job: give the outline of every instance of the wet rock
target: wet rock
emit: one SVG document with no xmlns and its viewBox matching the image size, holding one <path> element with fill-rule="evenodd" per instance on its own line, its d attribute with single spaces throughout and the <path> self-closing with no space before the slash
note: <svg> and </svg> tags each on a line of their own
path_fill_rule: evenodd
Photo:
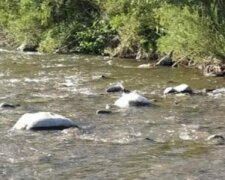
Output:
<svg viewBox="0 0 225 180">
<path fill-rule="evenodd" d="M 189 93 L 189 94 L 193 93 L 192 89 L 186 84 L 180 84 L 180 85 L 173 87 L 169 87 L 165 89 L 163 93 L 165 94 L 180 93 Z"/>
<path fill-rule="evenodd" d="M 106 90 L 106 92 L 112 93 L 117 92 L 130 92 L 130 91 L 125 89 L 122 84 L 117 84 L 113 85 Z"/>
<path fill-rule="evenodd" d="M 97 109 L 96 114 L 111 114 L 113 112 L 109 110 L 98 110 Z"/>
<path fill-rule="evenodd" d="M 165 89 L 163 93 L 163 94 L 167 94 L 176 93 L 176 92 L 173 87 L 169 87 Z"/>
<path fill-rule="evenodd" d="M 22 44 L 16 49 L 22 52 L 37 52 L 38 45 L 37 47 L 37 45 L 33 45 L 24 43 Z"/>
<path fill-rule="evenodd" d="M 21 117 L 16 123 L 13 127 L 12 130 L 59 130 L 72 127 L 78 127 L 78 125 L 73 121 L 65 117 L 54 113 L 48 112 L 38 112 L 36 113 L 27 113 L 22 116 Z"/>
<path fill-rule="evenodd" d="M 12 104 L 4 102 L 0 104 L 0 108 L 3 109 L 13 109 L 21 105 L 17 104 Z"/>
<path fill-rule="evenodd" d="M 171 52 L 159 60 L 156 64 L 158 66 L 171 66 L 175 63 L 174 62 L 172 59 L 173 51 L 171 51 Z"/>
<path fill-rule="evenodd" d="M 176 92 L 181 93 L 192 93 L 192 89 L 186 84 L 180 84 L 182 85 L 175 86 L 174 89 Z"/>
<path fill-rule="evenodd" d="M 147 106 L 151 105 L 151 102 L 145 97 L 141 95 L 136 92 L 132 92 L 130 93 L 126 93 L 122 94 L 122 96 L 113 104 L 121 108 L 125 108 L 131 106 Z"/>
<path fill-rule="evenodd" d="M 213 134 L 215 135 L 211 135 L 207 138 L 207 142 L 210 144 L 217 145 L 221 145 L 225 144 L 225 139 L 222 135 L 218 134 Z"/>
</svg>

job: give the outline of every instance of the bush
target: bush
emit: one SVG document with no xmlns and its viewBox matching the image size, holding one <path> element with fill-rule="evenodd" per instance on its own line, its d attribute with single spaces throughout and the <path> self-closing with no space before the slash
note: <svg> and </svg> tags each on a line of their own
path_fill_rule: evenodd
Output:
<svg viewBox="0 0 225 180">
<path fill-rule="evenodd" d="M 108 41 L 108 33 L 113 33 L 107 23 L 108 22 L 102 23 L 101 16 L 101 11 L 94 0 L 40 0 L 38 1 L 34 0 L 8 1 L 4 0 L 1 6 L 0 17 L 0 25 L 11 34 L 13 34 L 18 43 L 34 44 L 39 45 L 39 50 L 45 52 L 52 52 L 58 49 L 68 52 L 72 47 L 76 52 L 95 53 L 102 53 Z"/>
<path fill-rule="evenodd" d="M 160 8 L 158 12 L 158 17 L 160 17 L 160 24 L 163 28 L 163 31 L 165 35 L 161 37 L 158 41 L 158 50 L 161 52 L 166 52 L 174 50 L 178 56 L 188 56 L 195 57 L 199 60 L 203 59 L 203 57 L 208 56 L 217 56 L 224 57 L 225 49 L 224 50 L 225 44 L 224 38 L 225 38 L 223 31 L 221 31 L 225 26 L 221 24 L 220 29 L 216 29 L 213 22 L 211 18 L 203 17 L 199 12 L 198 7 L 182 6 L 183 7 L 172 5 L 168 5 Z M 167 20 L 170 19 L 170 21 Z"/>
</svg>

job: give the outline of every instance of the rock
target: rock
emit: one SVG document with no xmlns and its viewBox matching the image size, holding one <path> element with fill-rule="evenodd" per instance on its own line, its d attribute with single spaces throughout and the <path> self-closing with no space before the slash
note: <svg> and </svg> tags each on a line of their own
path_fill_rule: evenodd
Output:
<svg viewBox="0 0 225 180">
<path fill-rule="evenodd" d="M 16 49 L 22 52 L 37 52 L 38 45 L 37 47 L 37 45 L 33 45 L 24 43 L 22 44 Z"/>
<path fill-rule="evenodd" d="M 115 101 L 114 105 L 115 105 L 121 108 L 125 108 L 131 106 L 149 106 L 151 103 L 147 98 L 135 92 L 130 92 L 132 93 L 126 93 L 122 94 L 122 96 L 116 101 Z"/>
<path fill-rule="evenodd" d="M 225 143 L 225 139 L 222 135 L 218 134 L 213 134 L 215 135 L 210 135 L 207 139 L 207 140 L 209 144 L 219 145 L 223 145 Z"/>
<path fill-rule="evenodd" d="M 106 90 L 106 92 L 123 92 L 125 90 L 122 84 L 116 84 L 114 85 L 113 85 Z"/>
<path fill-rule="evenodd" d="M 173 51 L 171 51 L 171 52 L 159 60 L 156 64 L 156 65 L 161 66 L 172 66 L 174 63 L 172 59 Z"/>
<path fill-rule="evenodd" d="M 15 104 L 11 104 L 4 102 L 0 104 L 0 108 L 5 109 L 13 109 L 21 105 L 18 104 L 13 105 Z"/>
<path fill-rule="evenodd" d="M 169 87 L 165 89 L 163 93 L 165 94 L 176 93 L 191 93 L 189 94 L 193 93 L 192 89 L 186 84 L 180 84 L 180 85 L 173 87 Z"/>
<path fill-rule="evenodd" d="M 176 92 L 181 93 L 192 93 L 192 89 L 186 84 L 180 84 L 182 85 L 175 86 L 174 89 Z"/>
<path fill-rule="evenodd" d="M 98 110 L 97 109 L 96 114 L 111 114 L 113 112 L 109 110 Z"/>
<path fill-rule="evenodd" d="M 169 87 L 165 89 L 163 93 L 164 94 L 176 93 L 176 92 L 173 87 Z"/>
<path fill-rule="evenodd" d="M 54 113 L 48 112 L 39 112 L 35 113 L 27 113 L 22 116 L 21 117 L 12 128 L 14 130 L 59 130 L 72 127 L 78 127 L 78 125 L 73 121 L 65 117 Z"/>
</svg>

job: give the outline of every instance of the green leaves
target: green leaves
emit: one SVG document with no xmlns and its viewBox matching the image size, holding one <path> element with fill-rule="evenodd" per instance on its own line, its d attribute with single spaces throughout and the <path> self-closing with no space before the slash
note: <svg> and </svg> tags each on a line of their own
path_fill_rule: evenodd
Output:
<svg viewBox="0 0 225 180">
<path fill-rule="evenodd" d="M 106 48 L 110 47 L 115 52 L 112 54 L 126 57 L 134 57 L 141 52 L 148 56 L 153 53 L 162 53 L 174 50 L 176 56 L 182 56 L 191 54 L 198 58 L 206 56 L 216 56 L 221 58 L 225 58 L 225 2 L 221 0 L 161 0 L 163 1 L 155 0 L 19 0 L 2 0 L 0 4 L 0 26 L 15 37 L 18 43 L 26 42 L 27 43 L 39 45 L 39 50 L 45 52 L 52 52 L 57 49 L 66 52 L 95 53 L 99 54 L 103 53 Z"/>
</svg>

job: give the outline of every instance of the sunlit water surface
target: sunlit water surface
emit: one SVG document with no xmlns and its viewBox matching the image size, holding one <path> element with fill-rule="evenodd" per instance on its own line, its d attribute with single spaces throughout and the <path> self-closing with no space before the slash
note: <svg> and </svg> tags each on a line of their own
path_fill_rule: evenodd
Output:
<svg viewBox="0 0 225 180">
<path fill-rule="evenodd" d="M 172 69 L 168 68 L 140 69 L 136 67 L 142 63 L 131 60 L 112 59 L 95 56 L 67 55 L 32 55 L 0 51 L 0 102 L 19 103 L 20 107 L 13 109 L 1 109 L 0 132 L 0 179 L 130 179 L 225 179 L 225 145 L 209 145 L 205 140 L 209 134 L 225 133 L 225 97 L 195 96 L 176 97 L 176 96 L 163 97 L 163 91 L 166 87 L 186 83 L 194 89 L 217 88 L 225 86 L 225 78 L 204 78 L 200 72 L 194 69 Z M 77 121 L 79 125 L 83 127 L 84 131 L 70 129 L 61 131 L 17 132 L 11 132 L 10 129 L 21 115 L 28 112 L 37 112 L 40 111 L 48 111 L 60 114 Z M 105 109 L 106 104 L 112 104 L 121 94 L 109 94 L 105 91 L 111 84 L 122 82 L 127 89 L 136 90 L 150 99 L 155 99 L 154 105 L 149 107 L 121 109 L 114 108 L 112 114 L 106 115 L 97 115 L 96 110 Z M 101 75 L 108 77 L 102 79 Z"/>
</svg>

